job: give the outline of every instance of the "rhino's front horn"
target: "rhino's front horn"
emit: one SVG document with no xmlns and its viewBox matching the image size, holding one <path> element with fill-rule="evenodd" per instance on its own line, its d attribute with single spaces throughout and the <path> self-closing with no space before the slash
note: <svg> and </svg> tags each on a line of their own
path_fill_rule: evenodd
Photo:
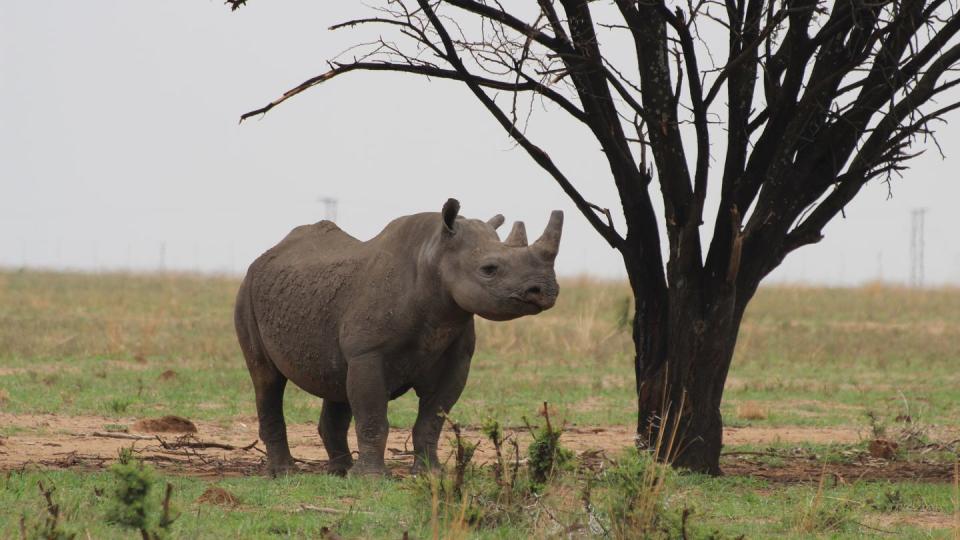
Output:
<svg viewBox="0 0 960 540">
<path fill-rule="evenodd" d="M 562 231 L 563 219 L 563 212 L 559 210 L 555 210 L 551 214 L 549 221 L 541 237 L 531 247 L 541 256 L 549 261 L 553 261 L 557 255 Z"/>
<path fill-rule="evenodd" d="M 510 233 L 504 242 L 505 245 L 509 247 L 527 247 L 528 243 L 524 222 L 518 221 L 514 222 L 514 223 Z"/>
</svg>

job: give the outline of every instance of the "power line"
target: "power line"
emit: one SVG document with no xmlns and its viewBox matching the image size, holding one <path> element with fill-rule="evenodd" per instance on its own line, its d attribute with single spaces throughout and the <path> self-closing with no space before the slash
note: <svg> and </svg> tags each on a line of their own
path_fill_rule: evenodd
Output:
<svg viewBox="0 0 960 540">
<path fill-rule="evenodd" d="M 925 217 L 927 210 L 922 208 L 912 210 L 911 215 L 911 229 L 910 252 L 911 263 L 910 284 L 914 287 L 923 287 L 925 270 L 924 266 L 925 252 Z"/>
</svg>

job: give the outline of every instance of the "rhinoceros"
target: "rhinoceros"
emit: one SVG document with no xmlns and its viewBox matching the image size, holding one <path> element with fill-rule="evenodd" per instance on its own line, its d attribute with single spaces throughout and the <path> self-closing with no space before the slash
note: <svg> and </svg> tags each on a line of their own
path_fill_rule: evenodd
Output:
<svg viewBox="0 0 960 540">
<path fill-rule="evenodd" d="M 387 403 L 413 389 L 419 399 L 418 415 L 413 428 L 414 474 L 437 465 L 437 444 L 443 422 L 442 414 L 451 411 L 465 385 L 475 344 L 474 315 L 499 322 L 541 312 L 554 306 L 559 290 L 554 271 L 564 213 L 554 210 L 541 237 L 529 246 L 523 222 L 516 222 L 506 240 L 501 242 L 495 230 L 505 221 L 501 214 L 486 221 L 458 217 L 460 202 L 449 198 L 440 212 L 422 213 L 396 218 L 379 235 L 365 242 L 352 237 L 329 220 L 298 227 L 252 263 L 239 290 L 235 310 L 236 331 L 255 389 L 260 438 L 266 444 L 268 473 L 274 476 L 293 468 L 282 407 L 284 390 L 288 380 L 323 400 L 318 430 L 329 459 L 328 470 L 335 474 L 389 474 L 383 461 L 388 432 Z M 351 418 L 355 418 L 359 458 L 355 464 L 346 440 Z"/>
</svg>

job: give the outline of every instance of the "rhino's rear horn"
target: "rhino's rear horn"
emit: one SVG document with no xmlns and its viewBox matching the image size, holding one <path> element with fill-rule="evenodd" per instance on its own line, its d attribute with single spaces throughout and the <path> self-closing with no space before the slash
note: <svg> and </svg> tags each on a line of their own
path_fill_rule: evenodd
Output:
<svg viewBox="0 0 960 540">
<path fill-rule="evenodd" d="M 542 235 L 531 247 L 541 256 L 549 261 L 553 261 L 558 253 L 563 223 L 563 212 L 559 210 L 555 210 L 551 214 L 549 221 Z"/>
<path fill-rule="evenodd" d="M 510 232 L 504 243 L 507 247 L 527 247 L 528 243 L 524 222 L 520 221 L 515 221 Z"/>
</svg>

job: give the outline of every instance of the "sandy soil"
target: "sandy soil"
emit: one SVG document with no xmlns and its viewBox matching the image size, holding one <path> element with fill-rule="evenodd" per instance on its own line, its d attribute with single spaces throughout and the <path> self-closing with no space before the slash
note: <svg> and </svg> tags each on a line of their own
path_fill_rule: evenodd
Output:
<svg viewBox="0 0 960 540">
<path fill-rule="evenodd" d="M 0 472 L 31 467 L 54 468 L 101 469 L 114 461 L 121 447 L 132 447 L 144 460 L 169 473 L 211 477 L 263 474 L 263 445 L 258 443 L 256 419 L 241 419 L 225 423 L 195 422 L 196 433 L 172 433 L 154 423 L 132 418 L 120 420 L 94 416 L 22 415 L 0 413 L 0 425 L 21 428 L 11 435 L 0 439 Z M 723 467 L 726 474 L 758 476 L 777 482 L 817 481 L 824 473 L 834 482 L 850 482 L 859 479 L 911 479 L 940 482 L 952 481 L 953 471 L 950 464 L 882 460 L 865 456 L 852 456 L 850 463 L 825 465 L 816 457 L 801 452 L 777 454 L 776 465 L 770 465 L 771 454 L 760 453 L 734 453 L 723 457 Z M 741 427 L 725 429 L 725 442 L 729 445 L 816 442 L 850 443 L 860 441 L 860 434 L 853 429 L 788 427 L 780 428 Z M 596 464 L 632 445 L 633 434 L 631 426 L 589 427 L 569 427 L 563 434 L 563 443 L 583 460 Z M 287 427 L 292 451 L 304 471 L 318 472 L 323 470 L 327 458 L 313 424 L 296 424 Z M 412 463 L 412 446 L 409 429 L 392 429 L 388 442 L 387 461 L 396 474 L 403 475 Z M 476 430 L 465 429 L 464 438 L 479 443 L 475 460 L 482 463 L 491 461 L 494 456 L 492 445 Z M 531 436 L 523 430 L 514 429 L 506 432 L 518 440 L 522 456 Z M 449 455 L 451 434 L 448 429 L 441 441 L 441 457 Z M 107 432 L 106 425 L 129 425 L 128 433 Z M 356 448 L 355 437 L 351 429 L 351 447 Z"/>
</svg>

